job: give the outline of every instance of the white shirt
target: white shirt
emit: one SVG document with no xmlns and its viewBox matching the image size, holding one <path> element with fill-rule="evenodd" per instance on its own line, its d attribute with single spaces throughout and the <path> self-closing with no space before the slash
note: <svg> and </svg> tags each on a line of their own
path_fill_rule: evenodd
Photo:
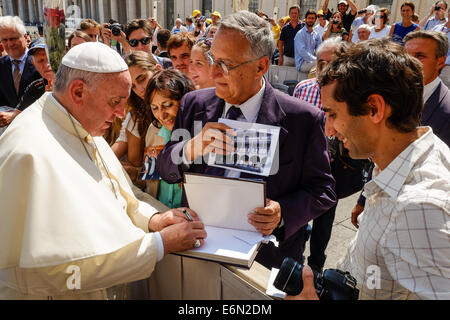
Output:
<svg viewBox="0 0 450 320">
<path fill-rule="evenodd" d="M 450 203 L 449 199 L 450 189 L 450 149 L 433 133 L 431 127 L 422 127 L 418 130 L 429 130 L 412 143 L 381 172 L 376 165 L 373 174 L 373 179 L 363 187 L 367 200 L 364 211 L 358 218 L 360 227 L 355 237 L 351 242 L 346 255 L 339 263 L 338 268 L 350 272 L 357 280 L 361 299 L 450 299 Z"/>
<path fill-rule="evenodd" d="M 329 22 L 327 19 L 326 22 L 323 28 L 319 23 L 315 26 L 313 27 L 313 31 L 314 30 L 318 33 L 320 37 L 324 37 L 323 36 L 328 27 Z"/>
<path fill-rule="evenodd" d="M 246 122 L 255 123 L 262 103 L 265 90 L 265 81 L 263 77 L 262 79 L 263 83 L 261 89 L 256 94 L 240 105 L 234 105 L 235 107 L 239 107 L 241 110 L 243 115 L 242 115 L 236 120 L 239 121 Z M 240 178 L 240 172 L 233 170 L 225 170 L 224 177 Z M 222 113 L 222 118 L 226 118 L 226 115 L 228 111 L 233 105 L 227 102 L 226 102 L 223 114 Z"/>
<path fill-rule="evenodd" d="M 120 187 L 117 180 L 113 179 L 108 179 L 108 173 L 105 169 L 102 165 L 103 163 L 98 158 L 97 165 L 102 173 L 103 177 L 101 183 L 107 188 L 111 188 L 111 191 L 116 194 L 117 199 L 121 204 L 126 211 L 127 201 L 120 192 L 116 191 L 120 189 Z M 159 232 L 154 232 L 157 240 L 158 248 L 158 255 L 157 262 L 161 261 L 164 257 L 164 244 L 161 236 Z M 54 98 L 53 94 L 48 95 L 54 102 L 57 107 L 65 113 L 69 115 L 69 113 L 66 108 L 62 106 L 56 98 Z M 95 152 L 96 146 L 90 145 L 92 154 L 96 153 Z M 72 116 L 70 116 L 74 121 L 78 125 L 82 126 L 77 119 Z M 113 186 L 115 187 L 111 187 L 111 183 Z"/>
<path fill-rule="evenodd" d="M 381 38 L 389 36 L 389 33 L 391 29 L 391 26 L 389 25 L 385 25 L 385 27 L 379 31 L 377 33 L 375 30 L 375 26 L 371 28 L 371 33 L 370 31 L 369 39 L 377 38 Z"/>
<path fill-rule="evenodd" d="M 436 89 L 441 82 L 441 79 L 438 77 L 436 77 L 433 81 L 424 86 L 423 95 L 424 99 L 424 103 L 429 99 L 432 94 Z"/>
<path fill-rule="evenodd" d="M 262 103 L 265 90 L 265 80 L 266 79 L 262 78 L 263 83 L 261 88 L 258 93 L 251 97 L 247 101 L 240 105 L 233 105 L 235 106 L 241 108 L 242 114 L 237 120 L 238 121 L 248 122 L 255 123 Z M 237 178 L 241 176 L 239 171 L 225 170 L 225 177 L 233 177 Z M 226 115 L 229 109 L 232 105 L 226 102 L 222 116 L 222 118 L 226 118 Z M 188 164 L 192 163 L 186 157 L 184 149 L 188 141 L 186 141 L 183 148 L 183 163 Z"/>
</svg>

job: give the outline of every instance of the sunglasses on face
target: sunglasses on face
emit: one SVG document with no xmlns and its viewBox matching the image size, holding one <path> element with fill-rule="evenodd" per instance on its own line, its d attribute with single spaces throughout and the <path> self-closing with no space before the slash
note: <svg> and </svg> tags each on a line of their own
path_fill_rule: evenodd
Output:
<svg viewBox="0 0 450 320">
<path fill-rule="evenodd" d="M 375 18 L 384 18 L 384 15 L 376 15 Z"/>
<path fill-rule="evenodd" d="M 150 43 L 151 39 L 151 37 L 145 37 L 141 39 L 134 39 L 128 40 L 128 42 L 131 47 L 136 47 L 140 41 L 142 45 L 148 45 Z"/>
</svg>

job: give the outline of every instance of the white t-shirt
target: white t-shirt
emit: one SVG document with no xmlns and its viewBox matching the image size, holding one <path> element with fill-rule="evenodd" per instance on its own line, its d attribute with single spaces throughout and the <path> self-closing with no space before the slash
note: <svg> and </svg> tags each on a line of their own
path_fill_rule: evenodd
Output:
<svg viewBox="0 0 450 320">
<path fill-rule="evenodd" d="M 119 136 L 116 140 L 116 142 L 127 142 L 126 130 L 128 126 L 128 124 L 131 118 L 131 114 L 128 112 L 122 124 L 121 130 Z"/>
<path fill-rule="evenodd" d="M 324 37 L 323 36 L 328 27 L 329 21 L 326 21 L 325 26 L 323 27 L 319 25 L 321 24 L 317 24 L 317 25 L 313 27 L 313 30 L 317 32 L 318 33 L 320 37 Z"/>
<path fill-rule="evenodd" d="M 389 36 L 389 34 L 391 27 L 390 25 L 386 25 L 383 29 L 377 32 L 375 31 L 375 27 L 372 27 L 371 30 L 370 34 L 369 39 L 380 38 Z"/>
</svg>

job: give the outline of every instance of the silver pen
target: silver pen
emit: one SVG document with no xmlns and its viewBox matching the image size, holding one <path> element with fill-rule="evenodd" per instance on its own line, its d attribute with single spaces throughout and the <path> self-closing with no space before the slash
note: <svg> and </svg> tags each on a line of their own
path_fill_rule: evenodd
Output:
<svg viewBox="0 0 450 320">
<path fill-rule="evenodd" d="M 191 222 L 194 221 L 194 220 L 187 210 L 185 209 L 183 209 L 183 214 L 186 216 L 187 220 Z"/>
<path fill-rule="evenodd" d="M 183 214 L 186 216 L 187 220 L 191 222 L 194 221 L 194 220 L 187 210 L 185 209 L 183 209 Z M 200 247 L 201 243 L 200 244 L 200 240 L 197 239 L 194 245 L 194 248 L 196 248 Z"/>
</svg>

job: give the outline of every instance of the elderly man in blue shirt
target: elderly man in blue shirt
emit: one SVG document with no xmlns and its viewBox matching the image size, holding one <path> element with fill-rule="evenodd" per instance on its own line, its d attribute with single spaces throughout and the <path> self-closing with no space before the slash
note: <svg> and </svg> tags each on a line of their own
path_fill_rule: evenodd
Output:
<svg viewBox="0 0 450 320">
<path fill-rule="evenodd" d="M 317 13 L 313 10 L 308 10 L 305 15 L 305 27 L 300 30 L 296 35 L 294 39 L 295 57 L 295 61 L 297 70 L 301 72 L 309 73 L 310 69 L 316 64 L 316 57 L 315 52 L 321 43 L 321 36 L 313 28 L 314 25 L 317 19 Z"/>
</svg>

